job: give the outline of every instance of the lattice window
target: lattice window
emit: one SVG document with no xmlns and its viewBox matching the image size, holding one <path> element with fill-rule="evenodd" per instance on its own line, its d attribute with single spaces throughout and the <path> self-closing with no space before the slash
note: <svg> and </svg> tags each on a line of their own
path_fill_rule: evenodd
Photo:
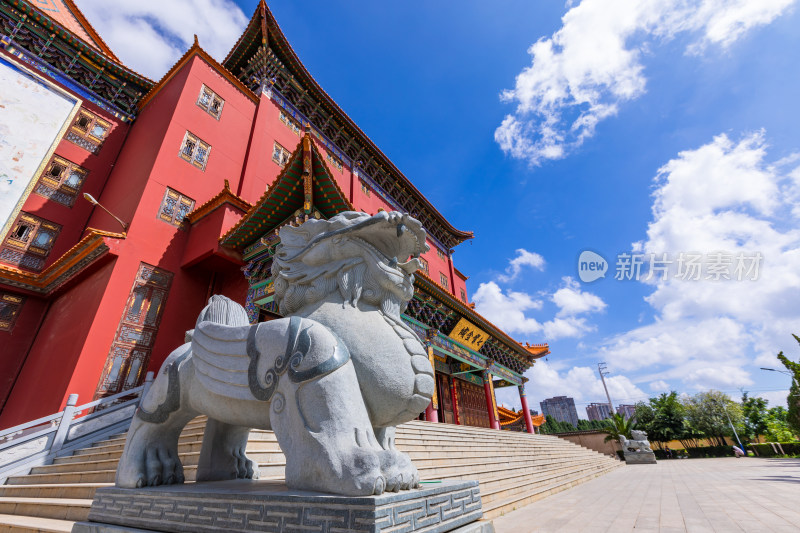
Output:
<svg viewBox="0 0 800 533">
<path fill-rule="evenodd" d="M 419 257 L 419 260 L 421 264 L 421 266 L 420 270 L 421 270 L 426 273 L 424 274 L 429 274 L 429 265 L 428 261 L 421 257 Z"/>
<path fill-rule="evenodd" d="M 102 119 L 89 111 L 81 108 L 77 114 L 66 136 L 67 140 L 74 143 L 95 154 L 99 151 L 111 128 L 111 123 Z"/>
<path fill-rule="evenodd" d="M 219 120 L 224 103 L 223 99 L 213 91 L 203 84 L 197 101 L 197 105 L 206 111 L 210 115 Z"/>
<path fill-rule="evenodd" d="M 32 270 L 41 270 L 57 236 L 62 226 L 22 211 L 18 217 L 7 236 L 0 252 L 0 261 Z"/>
<path fill-rule="evenodd" d="M 280 112 L 280 117 L 281 122 L 285 124 L 294 133 L 299 136 L 301 135 L 301 129 L 299 124 L 282 109 Z"/>
<path fill-rule="evenodd" d="M 289 159 L 291 155 L 289 151 L 278 143 L 274 141 L 272 160 L 281 166 L 285 166 Z"/>
<path fill-rule="evenodd" d="M 360 184 L 361 191 L 368 197 L 371 196 L 371 192 L 370 188 L 364 180 L 359 180 Z"/>
<path fill-rule="evenodd" d="M 464 289 L 462 287 L 460 290 L 460 299 L 465 303 L 467 302 L 466 293 Z"/>
<path fill-rule="evenodd" d="M 341 172 L 343 169 L 343 165 L 342 161 L 331 153 L 329 152 L 326 157 L 329 163 L 330 163 L 335 167 Z"/>
<path fill-rule="evenodd" d="M 141 263 L 115 337 L 110 350 L 98 388 L 96 396 L 101 397 L 111 395 L 138 386 L 142 381 L 146 371 L 172 278 L 173 274 L 150 265 Z"/>
<path fill-rule="evenodd" d="M 439 258 L 443 260 L 447 260 L 447 257 L 445 253 L 437 247 L 436 246 L 436 251 Z"/>
<path fill-rule="evenodd" d="M 199 169 L 204 170 L 206 166 L 210 152 L 211 146 L 200 139 L 196 136 L 187 131 L 183 140 L 179 154 L 181 158 L 191 163 Z"/>
<path fill-rule="evenodd" d="M 20 312 L 25 299 L 25 297 L 7 293 L 0 293 L 0 331 L 12 331 L 16 320 Z"/>
<path fill-rule="evenodd" d="M 440 285 L 446 289 L 449 289 L 449 282 L 448 278 L 445 274 L 441 273 L 440 274 Z"/>
<path fill-rule="evenodd" d="M 195 201 L 170 188 L 167 188 L 161 205 L 159 211 L 159 218 L 166 222 L 179 227 L 185 227 L 185 216 L 194 209 Z"/>
<path fill-rule="evenodd" d="M 78 165 L 58 156 L 54 156 L 41 176 L 34 190 L 36 194 L 43 196 L 71 208 L 87 175 L 88 171 Z"/>
</svg>

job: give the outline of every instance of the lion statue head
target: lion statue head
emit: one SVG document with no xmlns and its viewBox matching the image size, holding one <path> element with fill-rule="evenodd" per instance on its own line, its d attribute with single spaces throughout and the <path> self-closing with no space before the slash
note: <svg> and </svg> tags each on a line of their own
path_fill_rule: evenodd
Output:
<svg viewBox="0 0 800 533">
<path fill-rule="evenodd" d="M 631 430 L 632 440 L 639 441 L 645 441 L 647 440 L 647 436 L 646 432 L 638 430 Z"/>
<path fill-rule="evenodd" d="M 422 266 L 418 257 L 429 249 L 426 243 L 426 233 L 419 221 L 406 214 L 381 211 L 372 216 L 359 212 L 344 212 L 328 220 L 309 220 L 297 227 L 285 226 L 279 231 L 280 243 L 276 251 L 272 267 L 276 303 L 284 316 L 294 314 L 305 307 L 319 302 L 335 293 L 341 297 L 342 305 L 357 306 L 360 301 L 374 306 L 385 314 L 397 317 L 402 313 L 413 294 L 414 272 Z"/>
</svg>

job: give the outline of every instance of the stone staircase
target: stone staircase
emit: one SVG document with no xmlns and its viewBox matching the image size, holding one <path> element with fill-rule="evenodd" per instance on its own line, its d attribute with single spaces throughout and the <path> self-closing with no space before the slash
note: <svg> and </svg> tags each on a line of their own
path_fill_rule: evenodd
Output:
<svg viewBox="0 0 800 533">
<path fill-rule="evenodd" d="M 608 472 L 623 465 L 618 461 L 556 437 L 423 422 L 412 422 L 397 428 L 396 445 L 411 456 L 423 481 L 470 479 L 479 480 L 485 517 L 492 518 Z M 113 485 L 117 461 L 124 447 L 125 435 L 121 434 L 75 452 L 72 456 L 57 458 L 54 464 L 35 468 L 27 475 L 11 477 L 0 488 L 0 532 L 69 532 L 74 521 L 86 520 L 95 489 Z M 248 457 L 259 463 L 261 479 L 282 479 L 286 460 L 272 431 L 252 430 L 247 449 Z M 179 439 L 179 450 L 187 482 L 194 479 L 205 420 L 198 418 L 187 426 Z"/>
</svg>

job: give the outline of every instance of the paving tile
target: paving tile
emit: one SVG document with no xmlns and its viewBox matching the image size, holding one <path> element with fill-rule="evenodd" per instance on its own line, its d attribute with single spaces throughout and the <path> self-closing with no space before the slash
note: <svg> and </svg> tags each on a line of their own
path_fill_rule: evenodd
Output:
<svg viewBox="0 0 800 533">
<path fill-rule="evenodd" d="M 663 461 L 656 465 L 620 468 L 606 475 L 494 519 L 495 528 L 498 533 L 596 531 L 605 531 L 609 533 L 656 531 L 663 533 L 723 533 L 796 532 L 800 530 L 800 460 L 750 458 L 744 459 L 721 458 Z"/>
</svg>

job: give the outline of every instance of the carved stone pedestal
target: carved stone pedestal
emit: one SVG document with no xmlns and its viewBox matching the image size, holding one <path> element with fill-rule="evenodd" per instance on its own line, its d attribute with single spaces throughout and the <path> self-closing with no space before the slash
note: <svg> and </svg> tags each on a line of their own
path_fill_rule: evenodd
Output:
<svg viewBox="0 0 800 533">
<path fill-rule="evenodd" d="M 105 488 L 97 490 L 87 522 L 76 522 L 72 533 L 168 532 L 172 533 L 235 532 L 267 531 L 279 533 L 293 531 L 334 533 L 395 531 L 436 533 L 454 531 L 461 533 L 494 533 L 491 522 L 477 522 L 482 515 L 478 481 L 424 483 L 420 489 L 366 497 L 351 497 L 290 490 L 281 482 L 242 480 L 196 483 L 139 489 Z"/>
<path fill-rule="evenodd" d="M 639 452 L 625 452 L 624 455 L 626 464 L 657 464 L 655 456 L 653 452 L 637 451 Z"/>
</svg>

